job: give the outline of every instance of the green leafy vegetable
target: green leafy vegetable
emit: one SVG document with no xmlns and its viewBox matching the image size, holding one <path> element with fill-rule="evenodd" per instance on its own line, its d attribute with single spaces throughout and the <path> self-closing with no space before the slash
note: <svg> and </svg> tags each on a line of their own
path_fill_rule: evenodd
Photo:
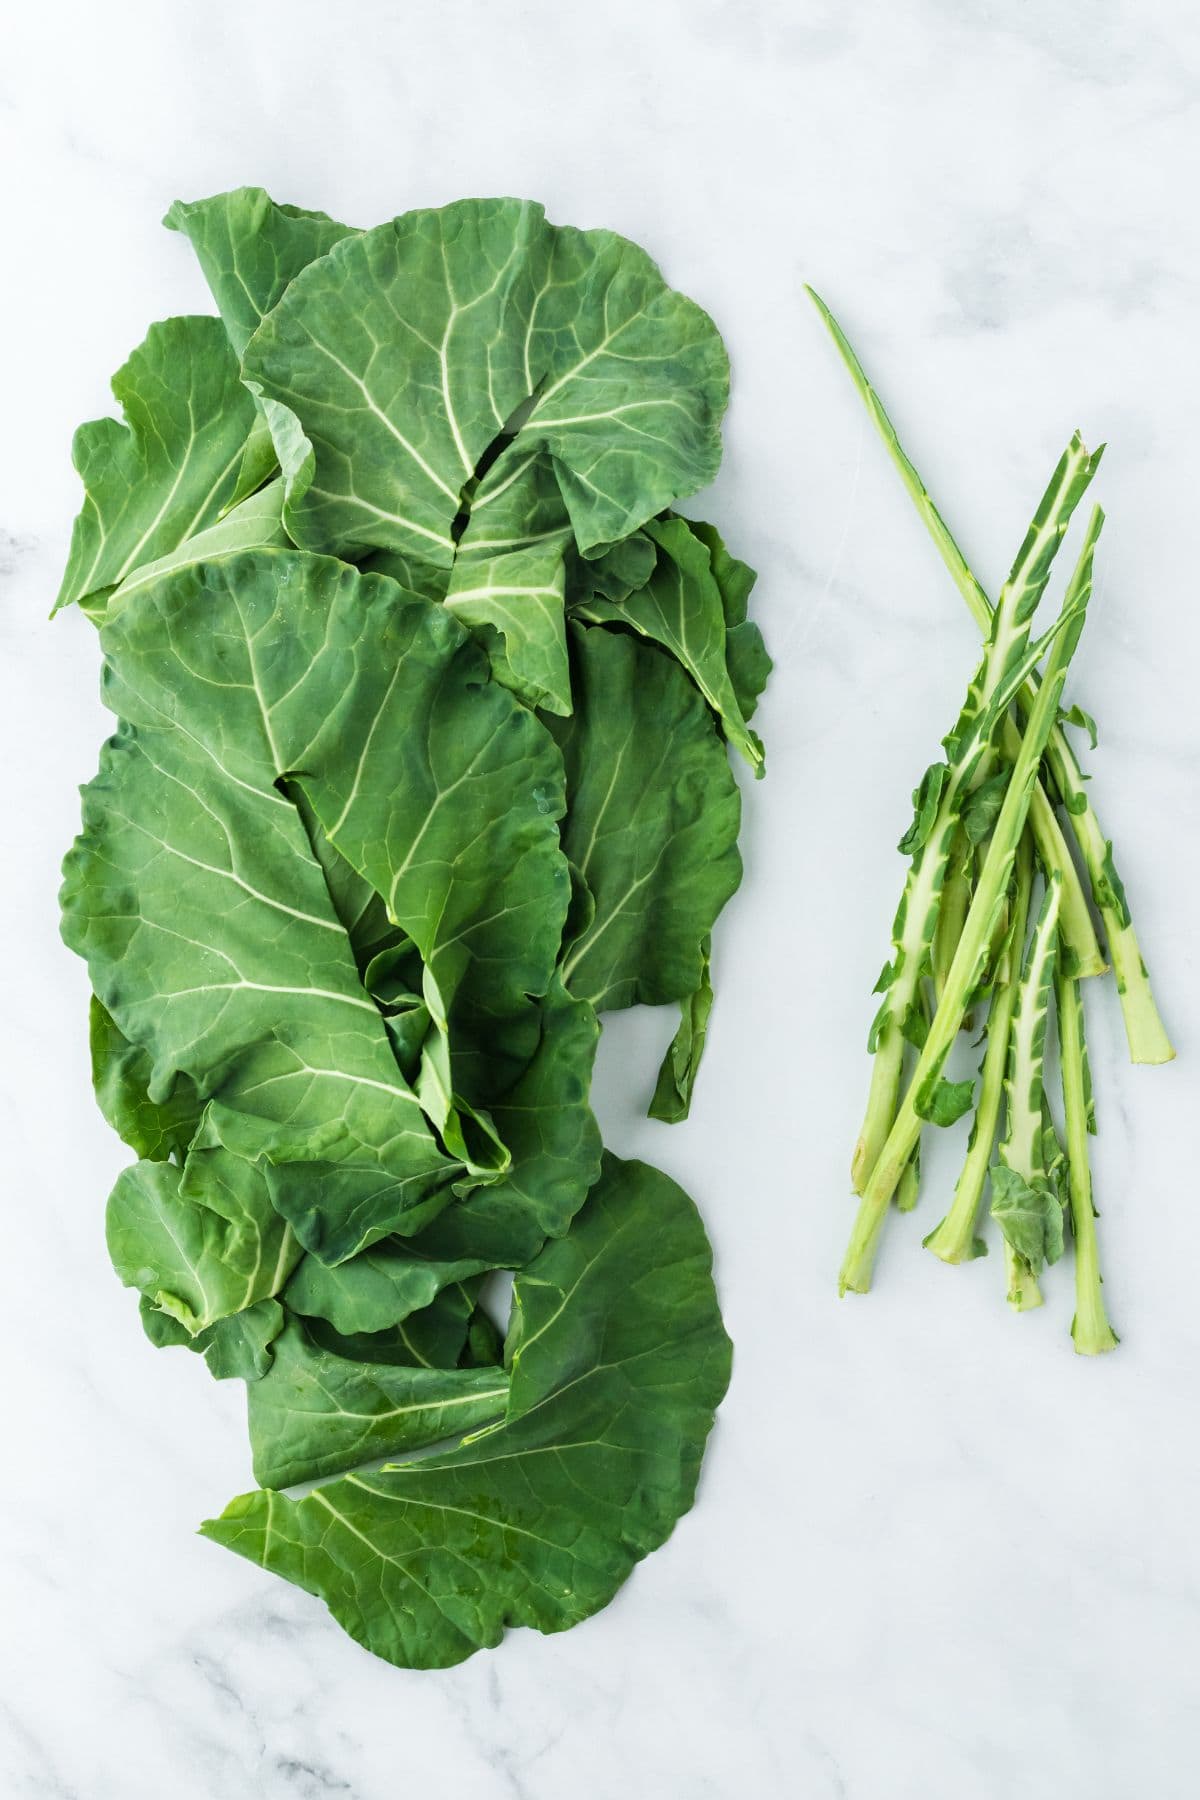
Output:
<svg viewBox="0 0 1200 1800">
<path fill-rule="evenodd" d="M 377 1653 L 412 1667 L 445 1666 L 520 1622 L 557 1630 L 597 1609 L 688 1507 L 729 1360 L 699 1215 L 665 1176 L 603 1156 L 589 1095 L 601 1010 L 675 1002 L 682 1016 L 650 1109 L 665 1120 L 686 1117 L 710 1019 L 712 924 L 739 882 L 739 802 L 728 746 L 762 769 L 762 746 L 748 725 L 771 664 L 747 607 L 754 576 L 711 528 L 673 510 L 716 472 L 729 371 L 715 326 L 623 238 L 553 226 L 532 202 L 467 200 L 358 232 L 249 188 L 172 208 L 166 222 L 191 240 L 221 316 L 156 325 L 113 384 L 127 419 L 82 427 L 75 448 L 86 491 L 61 592 L 99 625 L 104 699 L 116 718 L 63 872 L 63 936 L 89 964 L 93 1079 L 104 1114 L 137 1155 L 108 1200 L 108 1247 L 152 1343 L 200 1352 L 215 1376 L 246 1381 L 256 1493 L 235 1502 L 207 1534 L 324 1596 L 345 1627 Z M 516 1273 L 507 1336 L 489 1316 L 488 1274 Z M 379 1459 L 462 1439 L 460 1447 L 371 1473 Z"/>
<path fill-rule="evenodd" d="M 234 491 L 240 461 L 254 418 L 253 401 L 241 382 L 238 364 L 218 320 L 188 316 L 157 323 L 113 380 L 113 391 L 127 422 L 103 419 L 79 427 L 72 455 L 88 496 L 73 530 L 69 557 L 55 609 L 80 601 L 101 608 L 108 593 L 138 568 L 177 549 L 187 538 L 215 523 Z"/>
<path fill-rule="evenodd" d="M 699 988 L 712 922 L 740 880 L 738 791 L 706 706 L 675 660 L 629 636 L 577 624 L 571 629 L 576 699 L 571 719 L 551 725 L 566 766 L 569 806 L 562 844 L 592 902 L 586 923 L 567 947 L 562 966 L 565 985 L 600 1009 L 683 1000 Z"/>
<path fill-rule="evenodd" d="M 703 1444 L 729 1376 L 730 1349 L 717 1312 L 708 1246 L 693 1205 L 672 1182 L 644 1165 L 610 1159 L 569 1236 L 551 1245 L 516 1279 L 508 1372 L 462 1371 L 444 1394 L 483 1406 L 490 1378 L 499 1423 L 453 1450 L 323 1485 L 297 1500 L 268 1489 L 236 1499 L 204 1534 L 321 1595 L 350 1634 L 387 1659 L 409 1666 L 445 1667 L 500 1639 L 506 1624 L 533 1624 L 546 1631 L 565 1629 L 604 1605 L 638 1559 L 662 1542 L 692 1500 Z M 369 1417 L 342 1428 L 372 1433 L 377 1412 L 408 1403 L 422 1390 L 401 1378 L 386 1388 L 373 1370 L 367 1393 L 340 1387 L 324 1397 L 313 1433 L 332 1429 L 342 1398 Z M 445 1416 L 431 1405 L 424 1442 L 445 1435 Z M 279 1379 L 293 1408 L 301 1401 L 285 1361 Z M 272 1428 L 264 1409 L 262 1436 Z"/>
<path fill-rule="evenodd" d="M 670 519 L 648 525 L 646 534 L 658 551 L 655 567 L 646 584 L 630 592 L 619 604 L 595 596 L 576 611 L 588 619 L 626 625 L 669 650 L 690 674 L 732 742 L 757 771 L 762 767 L 762 747 L 745 724 L 728 666 L 727 625 L 721 590 L 713 573 L 709 549 L 683 519 Z"/>
</svg>

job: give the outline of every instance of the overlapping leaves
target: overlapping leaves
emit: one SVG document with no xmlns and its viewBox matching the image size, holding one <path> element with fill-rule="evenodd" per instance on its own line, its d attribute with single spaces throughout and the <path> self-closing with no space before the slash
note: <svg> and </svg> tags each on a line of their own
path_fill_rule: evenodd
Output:
<svg viewBox="0 0 1200 1800">
<path fill-rule="evenodd" d="M 685 1117 L 710 1017 L 712 924 L 739 880 L 739 802 L 725 740 L 761 771 L 762 748 L 748 724 L 770 663 L 745 608 L 753 576 L 708 528 L 669 511 L 714 474 L 727 387 L 726 355 L 711 322 L 624 239 L 555 227 L 525 201 L 464 202 L 360 232 L 246 189 L 170 212 L 197 252 L 222 317 L 158 325 L 113 384 L 127 419 L 82 427 L 75 451 L 87 492 L 59 602 L 80 601 L 101 626 L 105 697 L 119 723 L 84 794 L 84 829 L 65 866 L 64 934 L 90 965 L 94 1078 L 104 1113 L 139 1156 L 109 1199 L 109 1248 L 154 1341 L 202 1350 L 214 1374 L 246 1379 L 258 1493 L 234 1504 L 209 1533 L 322 1594 L 350 1632 L 393 1661 L 440 1666 L 497 1640 L 506 1621 L 557 1629 L 596 1609 L 687 1506 L 728 1359 L 695 1208 L 663 1176 L 601 1157 L 588 1094 L 601 1009 L 676 1001 L 683 1015 L 652 1105 L 658 1117 Z M 492 1269 L 520 1270 L 507 1344 L 496 1333 L 483 1284 Z M 477 1444 L 368 1477 L 362 1466 L 469 1430 Z M 279 1488 L 337 1477 L 298 1502 Z"/>
</svg>

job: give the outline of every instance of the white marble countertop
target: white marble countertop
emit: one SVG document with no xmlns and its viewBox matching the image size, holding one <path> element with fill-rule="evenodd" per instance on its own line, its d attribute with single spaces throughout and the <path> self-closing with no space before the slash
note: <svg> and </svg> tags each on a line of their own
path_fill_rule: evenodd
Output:
<svg viewBox="0 0 1200 1800">
<path fill-rule="evenodd" d="M 50 2 L 9 20 L 0 90 L 8 270 L 0 295 L 6 374 L 0 449 L 0 674 L 6 742 L 1 1111 L 7 1173 L 0 1306 L 5 1391 L 0 1791 L 57 1800 L 388 1800 L 400 1791 L 475 1800 L 1192 1800 L 1200 1783 L 1200 1305 L 1200 1206 L 1188 1126 L 1196 1118 L 1200 604 L 1194 536 L 1200 471 L 1200 28 L 1186 0 L 921 0 L 909 6 L 753 0 L 531 0 L 96 6 Z M 108 407 L 107 379 L 155 316 L 208 306 L 185 243 L 157 227 L 167 203 L 247 182 L 362 223 L 469 192 L 541 197 L 554 218 L 627 232 L 717 318 L 735 365 L 725 467 L 707 509 L 761 574 L 756 604 L 778 667 L 763 713 L 769 779 L 747 793 L 747 879 L 719 930 L 719 1004 L 691 1123 L 670 1130 L 639 1117 L 667 1023 L 623 1018 L 609 1031 L 598 1100 L 612 1147 L 659 1162 L 690 1188 L 708 1221 L 737 1362 L 693 1512 L 598 1618 L 557 1639 L 522 1632 L 449 1674 L 401 1674 L 359 1651 L 316 1602 L 194 1536 L 195 1524 L 249 1484 L 240 1390 L 183 1355 L 152 1353 L 106 1261 L 102 1201 L 122 1156 L 87 1094 L 84 972 L 56 940 L 56 872 L 102 732 L 94 638 L 81 616 L 45 623 L 78 494 L 68 457 L 71 428 Z M 833 1281 L 850 1213 L 845 1166 L 868 1075 L 863 1039 L 902 867 L 893 850 L 913 783 L 957 709 L 975 631 L 923 536 L 801 291 L 808 279 L 839 309 L 988 586 L 997 583 L 1070 427 L 1111 442 L 1098 487 L 1109 518 L 1075 689 L 1102 724 L 1092 768 L 1181 1058 L 1165 1070 L 1129 1068 L 1111 995 L 1090 1001 L 1101 1128 L 1095 1173 L 1118 1354 L 1091 1364 L 1071 1355 L 1069 1276 L 1049 1280 L 1045 1311 L 1017 1320 L 1003 1307 L 998 1256 L 952 1273 L 919 1251 L 920 1220 L 891 1229 L 871 1297 L 838 1303 Z M 947 1144 L 930 1162 L 925 1230 L 954 1171 Z"/>
</svg>

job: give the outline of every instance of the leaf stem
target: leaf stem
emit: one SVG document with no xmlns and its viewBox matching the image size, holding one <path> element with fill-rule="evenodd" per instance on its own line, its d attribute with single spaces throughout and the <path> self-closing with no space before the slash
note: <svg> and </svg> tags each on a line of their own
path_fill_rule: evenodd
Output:
<svg viewBox="0 0 1200 1800">
<path fill-rule="evenodd" d="M 1049 879 L 1019 983 L 1008 1042 L 1008 1060 L 1004 1086 L 1007 1103 L 1006 1131 L 1000 1147 L 1000 1163 L 1023 1179 L 1028 1186 L 1047 1180 L 1043 1138 L 1045 1115 L 1044 1072 L 1045 1033 L 1058 948 L 1058 920 L 1061 888 L 1057 875 Z M 1015 1310 L 1024 1311 L 1043 1304 L 1037 1277 L 1043 1261 L 1056 1259 L 1062 1248 L 1062 1208 L 1054 1199 L 1055 1241 L 1052 1251 L 1044 1252 L 1041 1232 L 1036 1251 L 1022 1238 L 1019 1247 L 1009 1234 L 1011 1228 L 994 1201 L 993 1216 L 1001 1218 L 1008 1286 L 1006 1297 Z M 1022 947 L 1013 946 L 1019 959 Z"/>
<path fill-rule="evenodd" d="M 1114 891 L 1105 871 L 1106 851 L 1111 869 L 1111 851 L 1087 793 L 1080 764 L 1061 726 L 1056 722 L 1047 741 L 1047 761 L 1066 806 L 1072 830 L 1087 867 L 1094 899 L 1102 919 L 1115 972 L 1131 1058 L 1136 1063 L 1156 1064 L 1171 1060 L 1175 1053 L 1154 1000 L 1149 978 L 1123 894 Z M 807 290 L 822 316 L 898 472 L 959 591 L 983 632 L 989 631 L 993 607 L 902 446 L 893 424 L 836 319 L 812 288 Z M 1031 809 L 1041 859 L 1046 870 L 1058 867 L 1065 877 L 1061 926 L 1080 975 L 1101 973 L 1105 966 L 1081 891 L 1072 861 L 1062 858 L 1061 832 L 1057 844 L 1050 843 L 1046 827 L 1053 812 L 1044 793 Z M 1018 708 L 1028 717 L 1037 684 L 1032 678 L 1018 698 Z"/>
<path fill-rule="evenodd" d="M 1029 831 L 1023 833 L 1016 855 L 1012 927 L 1004 974 L 996 979 L 987 1022 L 987 1042 L 980 1078 L 979 1097 L 964 1165 L 947 1215 L 924 1240 L 925 1246 L 943 1261 L 954 1265 L 985 1253 L 986 1246 L 975 1233 L 999 1123 L 1013 1014 L 1017 997 L 1021 951 L 1025 936 L 1033 872 L 1033 853 Z"/>
<path fill-rule="evenodd" d="M 1056 978 L 1060 1059 L 1063 1091 L 1071 1218 L 1075 1249 L 1076 1310 L 1071 1329 L 1076 1352 L 1087 1356 L 1115 1349 L 1119 1341 L 1109 1322 L 1103 1300 L 1087 1139 L 1094 1128 L 1084 1034 L 1082 993 L 1079 982 L 1059 971 Z"/>
<path fill-rule="evenodd" d="M 865 1186 L 840 1277 L 840 1291 L 867 1292 L 875 1254 L 891 1197 L 919 1136 L 922 1122 L 919 1108 L 938 1079 L 984 965 L 1026 820 L 1045 742 L 1057 714 L 1069 662 L 1079 637 L 1091 591 L 1092 558 L 1104 515 L 1096 507 L 1059 616 L 1062 627 L 1052 644 L 1046 669 L 978 879 L 976 890 L 946 983 L 946 989 L 885 1146 Z"/>
<path fill-rule="evenodd" d="M 1089 454 L 1076 432 L 1057 463 L 1016 556 L 990 623 L 987 641 L 954 728 L 944 741 L 945 761 L 930 769 L 914 795 L 916 818 L 900 847 L 912 856 L 892 930 L 890 962 L 880 981 L 885 993 L 872 1029 L 870 1047 L 875 1058 L 867 1109 L 852 1158 L 852 1185 L 861 1194 L 894 1121 L 902 1076 L 903 1038 L 915 1009 L 944 906 L 944 884 L 955 844 L 967 840 L 959 824 L 970 796 L 990 776 L 995 760 L 995 736 L 1001 723 L 1011 725 L 1008 707 L 1026 673 L 1035 667 L 1045 649 L 1045 639 L 1030 645 L 1030 621 L 1045 591 L 1054 560 L 1075 509 L 1091 481 L 1101 453 Z M 948 948 L 952 958 L 961 921 Z"/>
</svg>

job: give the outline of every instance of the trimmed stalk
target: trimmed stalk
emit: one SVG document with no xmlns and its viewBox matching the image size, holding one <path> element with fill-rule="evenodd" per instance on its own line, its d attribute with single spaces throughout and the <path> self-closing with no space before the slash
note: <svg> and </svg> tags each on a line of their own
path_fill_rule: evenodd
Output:
<svg viewBox="0 0 1200 1800">
<path fill-rule="evenodd" d="M 921 1168 L 921 1145 L 919 1137 L 897 1187 L 895 1200 L 897 1209 L 902 1212 L 909 1212 L 915 1209 L 919 1196 Z M 932 1015 L 927 983 L 921 982 L 918 997 L 920 1026 L 919 1035 L 922 1040 L 927 1031 Z"/>
<path fill-rule="evenodd" d="M 988 640 L 955 727 L 944 741 L 947 758 L 927 771 L 914 795 L 915 818 L 899 847 L 912 858 L 892 931 L 891 956 L 875 989 L 883 994 L 867 1043 L 874 1060 L 867 1109 L 852 1158 L 851 1179 L 856 1192 L 862 1192 L 891 1129 L 901 1089 L 905 1037 L 912 1041 L 920 982 L 927 971 L 952 845 L 969 798 L 993 773 L 993 736 L 1007 716 L 1011 698 L 1040 659 L 1040 647 L 1029 643 L 1030 621 L 1045 591 L 1053 562 L 1075 508 L 1091 480 L 1101 452 L 1089 455 L 1076 432 L 1059 461 L 1032 520 L 991 619 Z"/>
<path fill-rule="evenodd" d="M 1048 740 L 1047 761 L 1068 813 L 1072 830 L 1086 865 L 1094 899 L 1103 921 L 1116 976 L 1131 1058 L 1136 1063 L 1161 1063 L 1172 1059 L 1174 1051 L 1158 1011 L 1122 887 L 1113 878 L 1111 850 L 1088 796 L 1079 762 L 1061 726 L 1056 722 Z M 992 605 L 927 492 L 847 339 L 823 301 L 809 289 L 886 447 L 953 580 L 982 631 L 988 632 Z M 1061 919 L 1063 938 L 1075 959 L 1075 972 L 1080 976 L 1102 973 L 1105 965 L 1072 860 L 1064 855 L 1061 831 L 1054 842 L 1048 826 L 1055 815 L 1043 791 L 1031 810 L 1041 864 L 1048 871 L 1058 868 L 1065 879 Z M 1018 697 L 1018 707 L 1026 716 L 1032 706 L 1036 681 Z M 1007 730 L 1001 747 L 1010 754 Z"/>
<path fill-rule="evenodd" d="M 1062 1078 L 1071 1221 L 1075 1247 L 1076 1310 L 1071 1329 L 1076 1352 L 1085 1355 L 1100 1354 L 1116 1348 L 1119 1341 L 1109 1322 L 1103 1300 L 1087 1139 L 1096 1130 L 1084 1031 L 1082 991 L 1079 982 L 1059 971 L 1056 978 L 1060 1059 Z"/>
<path fill-rule="evenodd" d="M 932 972 L 936 999 L 940 1002 L 945 986 L 945 981 L 970 903 L 974 849 L 960 825 L 953 842 L 935 928 L 932 950 Z"/>
<path fill-rule="evenodd" d="M 1033 871 L 1033 853 L 1030 833 L 1026 830 L 1018 844 L 1010 937 L 992 995 L 987 1023 L 986 1048 L 980 1074 L 979 1096 L 965 1161 L 947 1215 L 924 1240 L 925 1246 L 946 1263 L 957 1264 L 986 1253 L 986 1245 L 976 1234 L 976 1222 L 979 1217 L 1001 1111 L 1013 1013 L 1016 1005 L 1022 947 L 1025 939 Z"/>
<path fill-rule="evenodd" d="M 1175 1052 L 1156 1006 L 1122 882 L 1115 867 L 1111 841 L 1106 840 L 1086 792 L 1083 772 L 1065 733 L 1059 727 L 1048 740 L 1046 760 L 1063 801 L 1088 871 L 1094 901 L 1103 921 L 1121 1005 L 1131 1060 L 1135 1063 L 1157 1065 L 1173 1060 Z"/>
<path fill-rule="evenodd" d="M 899 1211 L 909 1212 L 915 1209 L 919 1195 L 920 1173 L 920 1143 L 919 1139 L 906 1165 L 896 1192 L 896 1206 Z"/>
<path fill-rule="evenodd" d="M 920 1134 L 922 1118 L 934 1115 L 945 1086 L 940 1075 L 986 963 L 992 937 L 1006 894 L 1046 741 L 1057 714 L 1068 666 L 1082 629 L 1091 589 L 1093 553 L 1104 515 L 1094 509 L 1081 553 L 1069 585 L 1046 669 L 980 872 L 974 896 L 947 980 L 946 989 L 884 1148 L 866 1183 L 840 1277 L 840 1291 L 868 1291 L 875 1254 L 890 1200 Z"/>
<path fill-rule="evenodd" d="M 1108 968 L 1095 931 L 1085 894 L 1055 809 L 1040 781 L 1034 788 L 1031 802 L 1030 824 L 1042 869 L 1046 877 L 1056 872 L 1062 880 L 1062 895 L 1060 907 L 1060 951 L 1070 971 L 1079 979 L 1105 974 Z M 1019 742 L 1019 730 L 1009 717 L 1004 726 L 1003 748 L 1005 755 L 1012 757 L 1012 740 Z"/>
<path fill-rule="evenodd" d="M 1007 1105 L 1006 1131 L 999 1150 L 999 1165 L 992 1173 L 992 1213 L 1004 1236 L 1008 1303 L 1020 1312 L 1043 1304 L 1037 1278 L 1044 1263 L 1057 1261 L 1063 1249 L 1063 1215 L 1061 1202 L 1046 1163 L 1044 1064 L 1045 1037 L 1053 985 L 1061 885 L 1056 875 L 1048 883 L 1020 978 L 1010 1034 L 1005 1089 Z"/>
</svg>

